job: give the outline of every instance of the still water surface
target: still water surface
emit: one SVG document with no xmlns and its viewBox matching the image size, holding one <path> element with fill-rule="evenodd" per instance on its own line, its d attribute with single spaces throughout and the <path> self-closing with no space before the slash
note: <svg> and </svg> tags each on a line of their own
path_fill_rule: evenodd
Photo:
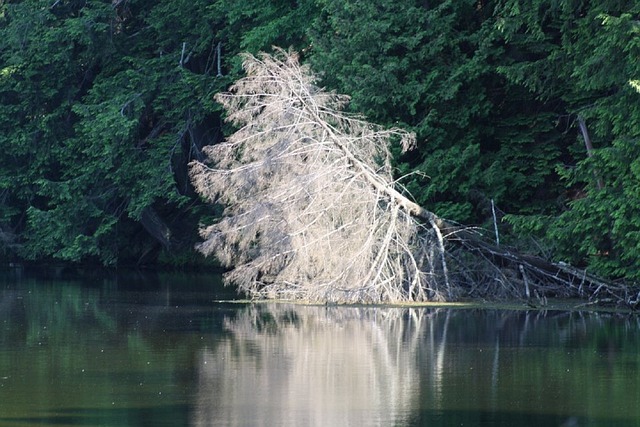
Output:
<svg viewBox="0 0 640 427">
<path fill-rule="evenodd" d="M 47 279 L 13 271 L 0 276 L 0 426 L 487 426 L 640 426 L 640 321 L 637 317 L 587 313 L 418 308 L 312 307 L 277 304 L 243 304 L 218 301 L 234 297 L 232 292 L 220 287 L 219 278 L 205 275 L 135 274 L 80 280 Z"/>
</svg>

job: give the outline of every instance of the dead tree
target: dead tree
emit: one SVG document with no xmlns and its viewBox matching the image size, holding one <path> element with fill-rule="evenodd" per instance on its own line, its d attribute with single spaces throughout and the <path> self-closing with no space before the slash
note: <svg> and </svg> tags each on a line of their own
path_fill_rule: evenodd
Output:
<svg viewBox="0 0 640 427">
<path fill-rule="evenodd" d="M 226 206 L 221 220 L 200 230 L 204 239 L 198 249 L 206 255 L 213 255 L 232 269 L 225 278 L 253 298 L 295 299 L 314 302 L 367 303 L 455 299 L 461 296 L 543 298 L 548 294 L 560 296 L 590 295 L 614 287 L 577 270 L 493 245 L 476 232 L 447 222 L 413 202 L 393 179 L 389 146 L 399 142 L 405 150 L 413 147 L 415 136 L 401 129 L 386 129 L 343 111 L 349 97 L 318 88 L 315 75 L 305 66 L 300 65 L 294 53 L 277 50 L 274 55 L 244 56 L 245 76 L 217 98 L 227 111 L 227 119 L 240 129 L 225 142 L 204 148 L 209 162 L 192 162 L 190 171 L 192 180 L 199 193 L 208 200 Z"/>
<path fill-rule="evenodd" d="M 207 199 L 221 203 L 226 207 L 222 220 L 202 230 L 204 241 L 198 248 L 206 255 L 213 254 L 227 265 L 235 267 L 226 278 L 251 296 L 337 302 L 391 302 L 451 298 L 452 294 L 447 276 L 442 236 L 434 223 L 427 231 L 415 217 L 435 218 L 400 193 L 393 182 L 389 143 L 400 142 L 406 150 L 414 144 L 414 135 L 399 129 L 386 129 L 341 111 L 348 101 L 347 97 L 322 90 L 316 86 L 315 77 L 307 68 L 299 64 L 295 55 L 279 50 L 276 55 L 244 56 L 244 65 L 247 76 L 235 83 L 230 92 L 216 97 L 228 112 L 228 120 L 240 127 L 226 142 L 205 148 L 212 167 L 198 162 L 192 164 L 191 175 L 196 188 Z"/>
</svg>

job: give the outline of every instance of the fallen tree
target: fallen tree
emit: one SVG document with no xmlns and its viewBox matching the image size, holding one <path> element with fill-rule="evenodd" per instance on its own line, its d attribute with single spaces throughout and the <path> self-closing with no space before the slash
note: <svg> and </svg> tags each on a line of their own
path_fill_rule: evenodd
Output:
<svg viewBox="0 0 640 427">
<path fill-rule="evenodd" d="M 239 128 L 227 141 L 205 148 L 209 162 L 192 162 L 190 172 L 195 188 L 209 201 L 226 206 L 221 221 L 200 230 L 204 240 L 197 248 L 206 255 L 213 255 L 232 269 L 225 278 L 253 298 L 295 299 L 314 302 L 363 303 L 453 300 L 465 297 L 500 298 L 521 298 L 544 303 L 546 296 L 596 298 L 632 305 L 639 299 L 627 287 L 602 280 L 570 266 L 518 253 L 484 239 L 481 233 L 446 221 L 415 203 L 393 177 L 389 145 L 397 142 L 407 151 L 415 142 L 415 136 L 401 129 L 386 129 L 343 111 L 349 97 L 320 89 L 313 73 L 298 62 L 296 53 L 277 50 L 274 55 L 244 56 L 245 77 L 236 82 L 229 91 L 216 97 L 228 113 L 227 119 Z"/>
</svg>

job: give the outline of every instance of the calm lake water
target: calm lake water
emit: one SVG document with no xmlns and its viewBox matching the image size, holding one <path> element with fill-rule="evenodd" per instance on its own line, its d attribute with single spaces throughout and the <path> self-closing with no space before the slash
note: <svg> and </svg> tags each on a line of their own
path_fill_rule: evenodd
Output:
<svg viewBox="0 0 640 427">
<path fill-rule="evenodd" d="M 632 316 L 589 313 L 416 308 L 321 307 L 220 302 L 235 295 L 220 286 L 219 277 L 193 274 L 123 274 L 116 277 L 77 280 L 44 278 L 14 271 L 0 275 L 0 426 L 468 426 L 640 426 L 640 320 Z"/>
</svg>

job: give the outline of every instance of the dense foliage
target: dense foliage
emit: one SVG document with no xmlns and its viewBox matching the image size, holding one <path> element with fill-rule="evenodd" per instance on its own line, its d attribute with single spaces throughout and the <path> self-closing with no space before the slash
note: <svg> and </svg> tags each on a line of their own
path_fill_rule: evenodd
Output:
<svg viewBox="0 0 640 427">
<path fill-rule="evenodd" d="M 419 203 L 442 216 L 468 224 L 487 225 L 492 221 L 492 201 L 497 208 L 502 236 L 530 243 L 532 250 L 584 266 L 611 277 L 640 278 L 640 92 L 640 6 L 636 0 L 585 1 L 581 0 L 410 0 L 406 1 L 262 0 L 245 3 L 226 0 L 178 0 L 155 2 L 148 0 L 26 0 L 0 4 L 0 249 L 6 258 L 39 260 L 96 261 L 106 264 L 175 260 L 188 254 L 196 240 L 199 221 L 217 212 L 197 199 L 188 181 L 185 164 L 201 157 L 201 147 L 216 142 L 228 133 L 213 98 L 241 74 L 237 53 L 269 50 L 272 45 L 296 48 L 320 75 L 328 88 L 352 95 L 351 109 L 380 124 L 401 126 L 418 134 L 418 149 L 396 157 L 398 176 Z M 584 138 L 590 139 L 593 148 L 587 151 Z"/>
<path fill-rule="evenodd" d="M 185 167 L 187 158 L 196 155 L 201 147 L 212 142 L 207 122 L 215 121 L 216 109 L 211 96 L 227 84 L 216 77 L 216 42 L 211 23 L 201 19 L 205 4 L 185 1 L 150 8 L 145 2 L 63 1 L 26 1 L 3 6 L 0 28 L 0 94 L 2 113 L 0 184 L 2 199 L 0 223 L 7 249 L 26 259 L 98 260 L 105 264 L 116 264 L 121 257 L 135 257 L 140 260 L 160 246 L 167 250 L 180 248 L 197 221 L 190 209 L 189 185 Z"/>
</svg>

